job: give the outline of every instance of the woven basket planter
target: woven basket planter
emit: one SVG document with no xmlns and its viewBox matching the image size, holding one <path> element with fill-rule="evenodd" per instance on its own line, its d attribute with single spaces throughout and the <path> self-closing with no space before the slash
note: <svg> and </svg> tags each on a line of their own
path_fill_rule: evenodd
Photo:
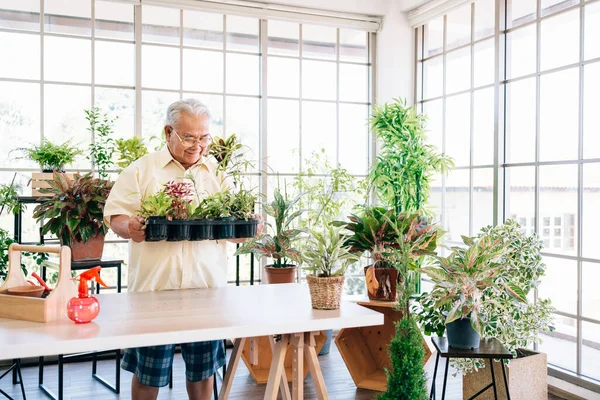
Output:
<svg viewBox="0 0 600 400">
<path fill-rule="evenodd" d="M 313 309 L 321 309 L 328 310 L 339 309 L 340 305 L 342 291 L 345 279 L 345 276 L 325 277 L 322 278 L 311 275 L 307 275 L 306 279 L 308 283 L 311 297 L 312 305 Z"/>
</svg>

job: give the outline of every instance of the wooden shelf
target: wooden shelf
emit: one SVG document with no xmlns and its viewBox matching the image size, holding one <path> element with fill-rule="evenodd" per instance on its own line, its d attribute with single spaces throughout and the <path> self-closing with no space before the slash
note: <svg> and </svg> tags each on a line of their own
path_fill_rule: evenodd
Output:
<svg viewBox="0 0 600 400">
<path fill-rule="evenodd" d="M 342 329 L 336 337 L 335 342 L 356 386 L 360 388 L 379 391 L 385 391 L 387 387 L 387 379 L 384 368 L 391 368 L 391 363 L 388 353 L 388 346 L 395 333 L 395 324 L 403 317 L 403 312 L 394 308 L 398 304 L 394 302 L 387 302 L 367 300 L 358 302 L 359 305 L 384 314 L 384 325 Z M 423 342 L 426 353 L 424 363 L 430 358 L 431 352 L 424 338 Z"/>
</svg>

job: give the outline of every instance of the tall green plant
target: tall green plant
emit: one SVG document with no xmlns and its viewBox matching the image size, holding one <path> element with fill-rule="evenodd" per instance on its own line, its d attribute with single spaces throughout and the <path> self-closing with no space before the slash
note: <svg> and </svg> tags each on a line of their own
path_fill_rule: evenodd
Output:
<svg viewBox="0 0 600 400">
<path fill-rule="evenodd" d="M 88 157 L 93 163 L 98 172 L 99 177 L 103 179 L 108 179 L 108 174 L 106 170 L 114 166 L 113 155 L 115 151 L 115 141 L 111 136 L 113 133 L 113 125 L 116 118 L 110 119 L 106 113 L 102 113 L 99 107 L 95 106 L 90 110 L 84 110 L 89 126 L 87 129 L 90 133 L 93 139 L 89 147 L 90 153 Z"/>
<path fill-rule="evenodd" d="M 120 168 L 124 169 L 129 166 L 133 162 L 147 154 L 148 152 L 147 148 L 143 141 L 140 137 L 135 136 L 127 139 L 117 139 L 115 142 L 117 151 L 119 155 L 119 158 L 116 163 Z"/>
<path fill-rule="evenodd" d="M 435 173 L 445 173 L 454 166 L 452 159 L 445 155 L 439 153 L 435 147 L 426 143 L 425 125 L 426 117 L 416 113 L 415 109 L 406 105 L 406 101 L 402 99 L 394 99 L 394 101 L 383 105 L 375 105 L 370 124 L 381 144 L 381 149 L 376 161 L 369 174 L 369 179 L 379 199 L 387 206 L 395 209 L 396 213 L 423 211 L 430 195 L 430 180 Z"/>
</svg>

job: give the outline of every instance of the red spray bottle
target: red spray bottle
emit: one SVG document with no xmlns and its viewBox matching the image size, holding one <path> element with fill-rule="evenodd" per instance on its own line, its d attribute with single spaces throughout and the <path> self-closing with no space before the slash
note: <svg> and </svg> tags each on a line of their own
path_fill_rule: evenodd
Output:
<svg viewBox="0 0 600 400">
<path fill-rule="evenodd" d="M 88 323 L 98 316 L 100 310 L 100 306 L 97 299 L 89 294 L 88 280 L 94 280 L 101 285 L 108 288 L 108 286 L 104 283 L 100 277 L 100 271 L 101 267 L 97 266 L 86 271 L 79 275 L 79 277 L 73 279 L 75 280 L 79 279 L 78 296 L 70 299 L 67 305 L 67 313 L 69 318 L 76 323 Z"/>
</svg>

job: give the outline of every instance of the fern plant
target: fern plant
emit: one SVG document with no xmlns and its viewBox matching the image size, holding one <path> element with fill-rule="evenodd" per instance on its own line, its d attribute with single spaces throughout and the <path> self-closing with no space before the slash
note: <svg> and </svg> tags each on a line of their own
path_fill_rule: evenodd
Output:
<svg viewBox="0 0 600 400">
<path fill-rule="evenodd" d="M 82 154 L 81 150 L 75 146 L 73 146 L 69 140 L 61 144 L 55 144 L 45 139 L 38 145 L 33 145 L 28 148 L 21 148 L 17 149 L 25 154 L 24 158 L 28 159 L 37 163 L 43 171 L 51 172 L 53 171 L 64 172 L 65 166 L 73 163 L 78 155 Z"/>
</svg>

